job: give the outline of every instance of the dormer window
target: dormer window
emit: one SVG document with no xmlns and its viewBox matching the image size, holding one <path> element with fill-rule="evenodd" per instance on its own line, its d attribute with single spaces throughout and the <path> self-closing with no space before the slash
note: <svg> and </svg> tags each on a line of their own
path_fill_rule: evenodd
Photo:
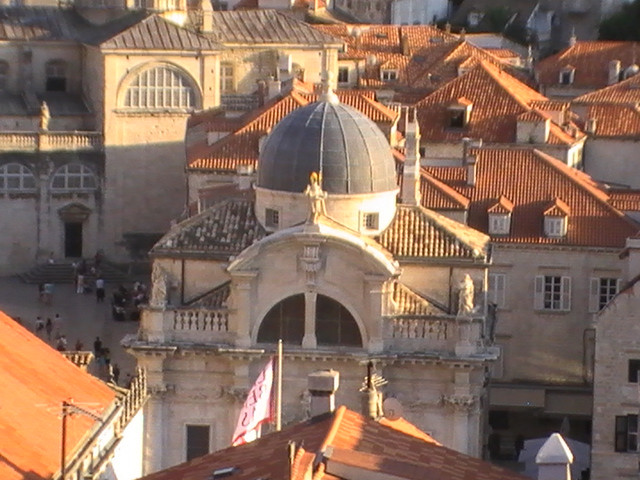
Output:
<svg viewBox="0 0 640 480">
<path fill-rule="evenodd" d="M 472 105 L 471 101 L 463 97 L 461 97 L 455 102 L 448 106 L 449 118 L 449 126 L 452 128 L 463 128 L 467 126 L 469 122 L 471 113 Z"/>
<path fill-rule="evenodd" d="M 568 218 L 570 211 L 569 206 L 564 202 L 558 198 L 555 198 L 544 212 L 544 233 L 546 237 L 553 238 L 560 238 L 566 236 L 567 230 Z"/>
<path fill-rule="evenodd" d="M 488 227 L 488 233 L 491 235 L 508 235 L 510 232 L 511 217 L 513 209 L 513 203 L 504 196 L 501 196 L 496 203 L 488 209 L 488 218 L 489 222 Z"/>
<path fill-rule="evenodd" d="M 398 77 L 398 73 L 397 69 L 393 68 L 382 68 L 380 72 L 381 80 L 385 82 L 395 81 Z"/>
<path fill-rule="evenodd" d="M 573 84 L 575 75 L 575 67 L 571 66 L 566 66 L 560 71 L 559 78 L 559 83 L 562 85 L 569 85 Z"/>
<path fill-rule="evenodd" d="M 278 228 L 280 222 L 279 219 L 280 215 L 278 210 L 271 208 L 265 208 L 265 226 L 268 228 Z"/>
</svg>

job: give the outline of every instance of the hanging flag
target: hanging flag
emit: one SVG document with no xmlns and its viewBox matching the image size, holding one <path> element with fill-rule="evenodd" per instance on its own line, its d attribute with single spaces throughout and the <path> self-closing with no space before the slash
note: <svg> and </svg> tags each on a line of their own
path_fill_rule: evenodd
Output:
<svg viewBox="0 0 640 480">
<path fill-rule="evenodd" d="M 271 394 L 273 379 L 274 362 L 273 357 L 267 364 L 258 377 L 255 383 L 251 389 L 241 411 L 232 441 L 232 446 L 235 446 L 250 442 L 258 438 L 262 423 L 268 422 L 272 419 Z"/>
</svg>

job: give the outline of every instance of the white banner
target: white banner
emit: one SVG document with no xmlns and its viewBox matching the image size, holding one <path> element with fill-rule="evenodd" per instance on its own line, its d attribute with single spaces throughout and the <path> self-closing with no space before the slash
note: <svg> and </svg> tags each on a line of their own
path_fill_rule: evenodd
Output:
<svg viewBox="0 0 640 480">
<path fill-rule="evenodd" d="M 260 426 L 264 423 L 270 421 L 272 416 L 271 401 L 271 393 L 273 381 L 274 367 L 273 357 L 267 364 L 258 377 L 255 383 L 251 389 L 241 411 L 232 441 L 232 446 L 240 445 L 254 440 L 259 437 Z"/>
</svg>

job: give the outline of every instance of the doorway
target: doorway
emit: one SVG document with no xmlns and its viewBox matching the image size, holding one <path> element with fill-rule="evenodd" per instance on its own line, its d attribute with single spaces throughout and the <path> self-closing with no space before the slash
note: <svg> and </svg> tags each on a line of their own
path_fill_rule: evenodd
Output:
<svg viewBox="0 0 640 480">
<path fill-rule="evenodd" d="M 83 234 L 83 222 L 64 222 L 64 229 L 65 233 L 64 242 L 65 257 L 78 258 L 82 258 Z"/>
</svg>

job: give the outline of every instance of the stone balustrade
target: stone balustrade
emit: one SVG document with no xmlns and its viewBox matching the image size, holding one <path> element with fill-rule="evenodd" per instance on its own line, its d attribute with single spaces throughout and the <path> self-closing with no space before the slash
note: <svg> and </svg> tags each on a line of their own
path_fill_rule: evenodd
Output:
<svg viewBox="0 0 640 480">
<path fill-rule="evenodd" d="M 386 318 L 386 333 L 385 344 L 389 345 L 393 350 L 418 351 L 449 351 L 454 352 L 460 343 L 474 345 L 481 342 L 482 322 L 478 319 L 458 319 L 452 316 L 436 318 L 429 316 L 391 316 Z"/>
<path fill-rule="evenodd" d="M 45 132 L 0 132 L 0 151 L 92 151 L 102 151 L 104 147 L 101 133 L 97 132 L 51 132 L 47 131 Z"/>
<path fill-rule="evenodd" d="M 168 308 L 164 309 L 147 308 L 142 312 L 141 335 L 145 340 L 152 342 L 186 342 L 207 344 L 226 343 L 232 343 L 235 335 L 231 332 L 228 309 L 224 308 L 216 309 L 192 309 L 186 308 L 172 309 Z"/>
<path fill-rule="evenodd" d="M 218 309 L 216 310 L 175 310 L 173 320 L 173 330 L 178 331 L 199 331 L 228 332 L 229 326 L 228 309 Z"/>
</svg>

